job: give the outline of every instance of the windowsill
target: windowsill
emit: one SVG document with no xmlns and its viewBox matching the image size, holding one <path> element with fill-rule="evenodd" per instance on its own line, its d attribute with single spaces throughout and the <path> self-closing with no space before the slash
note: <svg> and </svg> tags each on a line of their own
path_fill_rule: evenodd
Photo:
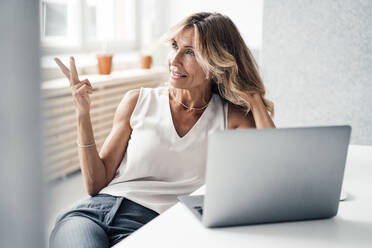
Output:
<svg viewBox="0 0 372 248">
<path fill-rule="evenodd" d="M 93 87 L 99 87 L 99 84 L 106 83 L 115 84 L 116 82 L 121 83 L 128 81 L 129 82 L 133 82 L 133 80 L 139 81 L 138 80 L 150 78 L 155 77 L 164 77 L 164 80 L 166 80 L 168 74 L 166 68 L 158 66 L 150 69 L 133 69 L 127 70 L 115 71 L 108 75 L 92 74 L 85 74 L 78 76 L 82 79 L 88 79 L 91 83 Z M 41 89 L 44 90 L 67 89 L 69 89 L 69 81 L 65 77 L 44 81 L 42 84 Z"/>
<path fill-rule="evenodd" d="M 43 56 L 41 59 L 42 77 L 42 81 L 48 81 L 54 79 L 60 78 L 64 78 L 64 75 L 60 71 L 57 65 L 54 61 L 54 58 L 57 57 L 67 66 L 69 66 L 69 55 L 63 54 L 61 55 L 57 55 Z M 113 59 L 112 72 L 116 72 L 126 70 L 140 68 L 140 52 L 131 52 L 129 53 L 114 53 Z M 72 54 L 75 58 L 78 73 L 81 75 L 84 74 L 98 74 L 98 70 L 97 63 L 96 53 L 91 53 L 87 54 Z"/>
</svg>

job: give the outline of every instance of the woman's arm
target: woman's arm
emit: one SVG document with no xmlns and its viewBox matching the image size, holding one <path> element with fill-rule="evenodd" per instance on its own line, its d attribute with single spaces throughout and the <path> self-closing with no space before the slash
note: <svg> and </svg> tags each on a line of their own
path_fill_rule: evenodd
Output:
<svg viewBox="0 0 372 248">
<path fill-rule="evenodd" d="M 140 92 L 140 89 L 135 89 L 127 92 L 126 94 L 120 103 L 117 109 L 114 117 L 112 130 L 106 139 L 101 149 L 99 154 L 102 161 L 105 165 L 106 171 L 106 181 L 104 187 L 111 182 L 114 176 L 127 149 L 128 142 L 132 133 L 132 129 L 130 125 L 130 119 L 138 100 Z"/>
<path fill-rule="evenodd" d="M 97 194 L 101 189 L 107 186 L 114 176 L 122 158 L 125 153 L 132 130 L 129 121 L 137 101 L 139 94 L 139 89 L 128 91 L 127 93 L 123 98 L 115 113 L 112 129 L 102 146 L 99 155 L 95 146 L 87 148 L 79 148 L 80 163 L 82 171 L 85 186 L 88 194 L 93 196 Z M 94 137 L 91 124 L 90 115 L 85 115 L 83 116 L 78 116 L 78 140 L 80 144 L 89 144 L 94 143 Z"/>
<path fill-rule="evenodd" d="M 130 124 L 130 119 L 139 95 L 139 89 L 128 91 L 116 110 L 114 118 L 112 130 L 103 145 L 99 155 L 95 143 L 94 136 L 90 114 L 90 99 L 89 95 L 94 91 L 88 79 L 81 81 L 79 79 L 74 58 L 70 57 L 70 69 L 66 66 L 57 58 L 55 60 L 61 70 L 70 81 L 70 87 L 72 91 L 73 100 L 76 112 L 77 120 L 77 125 L 78 143 L 81 144 L 78 149 L 79 151 L 80 164 L 86 189 L 89 195 L 95 195 L 111 181 L 127 148 L 128 141 L 132 131 Z"/>
</svg>

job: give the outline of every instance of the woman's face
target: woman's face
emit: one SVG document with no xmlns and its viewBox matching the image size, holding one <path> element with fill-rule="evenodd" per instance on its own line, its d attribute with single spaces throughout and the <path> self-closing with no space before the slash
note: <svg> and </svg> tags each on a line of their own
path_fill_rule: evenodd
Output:
<svg viewBox="0 0 372 248">
<path fill-rule="evenodd" d="M 181 31 L 171 42 L 172 50 L 169 55 L 168 60 L 169 69 L 170 75 L 170 82 L 172 86 L 176 88 L 189 89 L 200 86 L 208 82 L 205 74 L 201 67 L 196 60 L 193 46 L 194 34 L 194 30 L 191 28 Z"/>
</svg>

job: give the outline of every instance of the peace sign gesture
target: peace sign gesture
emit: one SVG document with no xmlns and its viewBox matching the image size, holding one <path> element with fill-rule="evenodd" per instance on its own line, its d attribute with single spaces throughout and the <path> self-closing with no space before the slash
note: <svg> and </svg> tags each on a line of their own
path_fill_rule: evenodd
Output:
<svg viewBox="0 0 372 248">
<path fill-rule="evenodd" d="M 90 99 L 89 94 L 92 94 L 93 90 L 92 86 L 88 79 L 80 81 L 78 75 L 74 59 L 71 55 L 70 60 L 70 69 L 67 67 L 57 58 L 54 59 L 57 64 L 64 75 L 69 79 L 70 83 L 70 88 L 72 89 L 72 93 L 73 99 L 77 114 L 80 115 L 89 114 L 90 110 L 90 103 L 91 103 Z"/>
</svg>

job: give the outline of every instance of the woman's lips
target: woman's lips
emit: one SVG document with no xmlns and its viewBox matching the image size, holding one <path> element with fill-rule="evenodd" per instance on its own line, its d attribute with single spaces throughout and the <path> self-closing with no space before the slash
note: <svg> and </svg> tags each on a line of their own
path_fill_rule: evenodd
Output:
<svg viewBox="0 0 372 248">
<path fill-rule="evenodd" d="M 184 74 L 178 73 L 174 71 L 171 71 L 171 74 L 172 78 L 177 79 L 188 77 Z"/>
</svg>

